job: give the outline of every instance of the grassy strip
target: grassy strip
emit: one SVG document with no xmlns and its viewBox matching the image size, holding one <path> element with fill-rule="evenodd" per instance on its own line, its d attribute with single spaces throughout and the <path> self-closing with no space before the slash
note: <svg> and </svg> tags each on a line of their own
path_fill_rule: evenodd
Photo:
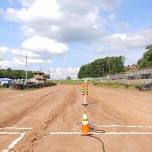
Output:
<svg viewBox="0 0 152 152">
<path fill-rule="evenodd" d="M 3 90 L 7 88 L 0 87 L 0 90 Z"/>
<path fill-rule="evenodd" d="M 138 85 L 134 84 L 129 84 L 127 85 L 123 83 L 113 82 L 111 83 L 101 82 L 94 80 L 90 82 L 92 84 L 96 86 L 110 88 L 115 88 L 130 89 L 136 89 L 136 86 Z M 82 80 L 54 80 L 56 81 L 51 81 L 58 84 L 67 84 L 74 85 L 78 85 L 82 83 Z"/>
<path fill-rule="evenodd" d="M 129 89 L 133 90 L 137 88 L 135 87 L 138 85 L 134 84 L 128 84 L 113 82 L 115 83 L 108 83 L 102 82 L 92 81 L 92 84 L 96 86 L 110 88 L 123 89 Z"/>
</svg>

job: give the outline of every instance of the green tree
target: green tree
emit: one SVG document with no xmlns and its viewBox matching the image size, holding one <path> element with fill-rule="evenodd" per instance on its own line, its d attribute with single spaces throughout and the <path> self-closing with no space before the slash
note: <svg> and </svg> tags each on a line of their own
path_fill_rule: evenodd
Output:
<svg viewBox="0 0 152 152">
<path fill-rule="evenodd" d="M 144 53 L 142 58 L 138 60 L 138 64 L 140 68 L 148 68 L 152 67 L 152 45 L 148 45 L 146 48 L 146 52 Z"/>
<path fill-rule="evenodd" d="M 105 76 L 110 74 L 121 73 L 119 72 L 124 72 L 124 65 L 125 57 L 121 56 L 117 57 L 109 57 L 98 59 L 91 63 L 81 66 L 80 70 L 78 74 L 78 78 L 95 77 L 100 77 Z"/>
<path fill-rule="evenodd" d="M 49 79 L 50 77 L 50 75 L 49 74 L 45 74 L 44 77 L 45 79 Z"/>
<path fill-rule="evenodd" d="M 17 78 L 21 79 L 21 78 L 25 79 L 25 71 L 23 70 L 13 70 L 9 68 L 7 69 L 0 69 L 0 77 L 3 78 L 5 77 L 13 79 L 19 79 Z M 33 72 L 32 71 L 28 71 L 28 79 L 33 77 Z"/>
<path fill-rule="evenodd" d="M 71 80 L 71 77 L 69 76 L 67 76 L 66 80 Z"/>
</svg>

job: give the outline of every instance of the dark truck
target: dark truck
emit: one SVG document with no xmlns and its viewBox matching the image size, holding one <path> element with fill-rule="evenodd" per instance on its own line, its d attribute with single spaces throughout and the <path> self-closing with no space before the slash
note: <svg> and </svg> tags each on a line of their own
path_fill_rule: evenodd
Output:
<svg viewBox="0 0 152 152">
<path fill-rule="evenodd" d="M 137 86 L 135 87 L 141 91 L 152 90 L 152 83 L 149 83 L 145 84 Z"/>
<path fill-rule="evenodd" d="M 37 88 L 48 87 L 56 85 L 57 84 L 52 82 L 38 83 L 32 82 L 28 81 L 30 82 L 14 82 L 11 84 L 12 88 L 20 90 L 31 88 Z"/>
</svg>

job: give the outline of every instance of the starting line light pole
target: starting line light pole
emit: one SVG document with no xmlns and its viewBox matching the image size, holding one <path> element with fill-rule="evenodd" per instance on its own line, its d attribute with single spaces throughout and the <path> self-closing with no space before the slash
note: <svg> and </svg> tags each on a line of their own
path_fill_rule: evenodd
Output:
<svg viewBox="0 0 152 152">
<path fill-rule="evenodd" d="M 87 99 L 88 91 L 88 87 L 89 83 L 87 79 L 86 78 L 82 84 L 82 89 L 83 101 L 82 105 L 87 106 L 88 104 Z"/>
</svg>

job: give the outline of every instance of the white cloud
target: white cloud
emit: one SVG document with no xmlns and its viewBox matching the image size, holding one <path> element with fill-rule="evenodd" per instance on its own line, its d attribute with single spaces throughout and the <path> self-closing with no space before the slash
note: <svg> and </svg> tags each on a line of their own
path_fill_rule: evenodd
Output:
<svg viewBox="0 0 152 152">
<path fill-rule="evenodd" d="M 33 0 L 35 1 L 27 2 L 22 2 L 22 3 L 24 7 L 19 10 L 17 9 L 11 8 L 7 8 L 5 16 L 10 20 L 18 22 L 28 23 L 32 22 L 36 20 L 42 19 L 46 20 L 51 19 L 56 19 L 61 16 L 61 14 L 59 10 L 59 6 L 56 0 L 43 0 L 43 3 L 42 0 Z"/>
<path fill-rule="evenodd" d="M 11 51 L 15 56 L 19 56 L 20 58 L 20 56 L 24 57 L 27 56 L 33 58 L 39 58 L 40 57 L 39 54 L 36 54 L 32 52 L 27 50 L 17 49 L 12 49 Z"/>
<path fill-rule="evenodd" d="M 8 60 L 1 60 L 0 63 L 0 68 L 7 68 L 12 66 L 12 62 Z"/>
<path fill-rule="evenodd" d="M 113 22 L 114 20 L 115 22 L 116 15 L 112 13 L 112 15 L 111 13 L 108 17 L 109 21 Z"/>
<path fill-rule="evenodd" d="M 141 49 L 145 48 L 148 45 L 152 42 L 152 29 L 149 29 L 138 32 L 130 33 L 116 33 L 109 36 L 105 36 L 101 41 L 102 41 L 102 46 L 98 48 L 98 51 L 123 51 L 123 50 L 125 51 Z"/>
<path fill-rule="evenodd" d="M 74 79 L 78 78 L 77 77 L 78 71 L 79 73 L 79 68 L 75 68 L 69 67 L 67 68 L 58 68 L 54 69 L 56 68 L 51 68 L 50 70 L 51 78 L 54 79 L 65 79 L 69 76 Z"/>
<path fill-rule="evenodd" d="M 43 63 L 46 61 L 42 58 L 44 57 L 42 57 L 38 54 L 34 53 L 34 52 L 22 49 L 12 49 L 11 52 L 13 55 L 13 59 L 12 59 L 14 63 L 14 64 L 19 65 L 25 65 L 26 63 L 26 59 L 25 59 L 27 55 L 28 59 L 28 64 L 32 64 L 36 63 L 40 64 L 38 63 Z"/>
<path fill-rule="evenodd" d="M 11 49 L 11 52 L 14 58 L 13 61 L 14 59 L 15 64 L 24 65 L 25 65 L 25 56 L 29 57 L 28 58 L 28 62 L 29 64 L 42 63 L 50 63 L 53 56 L 59 56 L 64 55 L 68 52 L 68 48 L 66 44 L 59 42 L 58 42 L 55 40 L 50 39 L 46 37 L 36 36 L 34 36 L 34 37 L 26 39 L 21 45 L 20 48 L 15 49 Z"/>
<path fill-rule="evenodd" d="M 21 25 L 21 29 L 23 33 L 26 37 L 22 44 L 16 49 L 12 49 L 12 53 L 14 57 L 14 62 L 17 64 L 21 64 L 25 63 L 25 55 L 28 54 L 29 62 L 34 63 L 40 63 L 47 62 L 51 61 L 53 55 L 63 55 L 67 53 L 69 49 L 68 45 L 74 42 L 80 42 L 79 45 L 85 44 L 85 45 L 96 48 L 100 52 L 102 51 L 107 52 L 108 56 L 110 51 L 114 52 L 118 52 L 123 50 L 127 52 L 134 50 L 139 50 L 143 48 L 152 42 L 152 30 L 150 29 L 145 30 L 133 33 L 129 33 L 127 30 L 130 26 L 127 21 L 122 22 L 118 21 L 115 11 L 119 6 L 122 0 L 11 0 L 13 4 L 17 1 L 21 4 L 22 8 L 12 8 L 0 9 L 0 14 L 2 14 L 4 18 L 10 21 L 19 23 Z M 54 69 L 58 74 L 63 73 L 62 69 Z M 109 35 L 106 34 L 112 31 L 116 33 Z M 102 12 L 106 12 L 104 11 L 108 12 L 102 16 Z"/>
<path fill-rule="evenodd" d="M 17 56 L 16 58 L 20 59 L 20 56 L 25 56 L 26 52 L 32 59 L 40 59 L 45 60 L 50 58 L 54 55 L 61 55 L 65 54 L 68 50 L 67 43 L 80 41 L 81 42 L 95 40 L 103 36 L 105 29 L 105 25 L 106 20 L 101 16 L 101 12 L 104 11 L 110 12 L 115 9 L 118 4 L 119 6 L 119 0 L 107 0 L 109 1 L 101 0 L 78 0 L 76 1 L 68 0 L 17 0 L 21 4 L 22 8 L 8 8 L 1 10 L 3 16 L 10 21 L 20 23 L 21 29 L 27 38 L 16 51 L 12 51 L 13 54 Z M 11 3 L 16 2 L 15 0 L 11 0 Z"/>
<path fill-rule="evenodd" d="M 121 2 L 121 0 L 102 0 L 102 4 L 101 5 L 104 10 L 111 12 L 115 11 L 117 9 Z"/>
<path fill-rule="evenodd" d="M 7 52 L 9 49 L 8 47 L 4 46 L 0 46 L 0 54 L 3 53 Z"/>
<path fill-rule="evenodd" d="M 63 43 L 55 41 L 55 40 L 50 39 L 46 37 L 39 36 L 35 36 L 33 37 L 28 39 L 23 42 L 21 46 L 22 46 L 22 48 L 33 51 L 33 52 L 38 53 L 42 53 L 47 52 L 51 55 L 61 55 L 67 53 L 68 49 L 67 45 Z"/>
<path fill-rule="evenodd" d="M 4 63 L 5 59 L 5 56 L 6 52 L 10 51 L 9 50 L 9 48 L 5 46 L 0 46 L 0 59 L 1 63 L 0 64 Z M 5 61 L 5 63 L 6 63 L 6 62 Z"/>
<path fill-rule="evenodd" d="M 45 63 L 49 63 L 52 61 L 52 57 L 54 56 L 58 56 L 65 55 L 68 51 L 69 47 L 65 44 L 49 38 L 40 36 L 36 36 L 29 38 L 24 41 L 19 48 L 9 48 L 5 46 L 1 46 L 0 49 L 0 59 L 1 61 L 0 66 L 3 67 L 9 66 L 12 67 L 15 63 L 15 66 L 21 65 L 21 66 L 25 65 L 25 58 L 27 55 L 28 59 L 28 64 L 36 64 L 34 63 L 40 64 Z M 8 55 L 5 56 L 5 54 L 8 50 L 9 52 L 10 61 L 9 59 L 8 61 Z M 13 63 L 12 65 L 10 64 Z"/>
<path fill-rule="evenodd" d="M 25 34 L 29 36 L 39 35 L 48 37 L 52 39 L 56 39 L 60 41 L 80 41 L 93 40 L 99 37 L 104 34 L 105 28 L 104 30 L 105 19 L 101 15 L 101 11 L 110 11 L 115 10 L 116 6 L 119 5 L 119 0 L 75 0 L 77 1 L 69 0 L 17 0 L 21 3 L 22 7 L 21 9 L 9 8 L 3 10 L 3 14 L 8 20 L 20 23 L 25 27 L 21 29 L 23 29 Z M 97 26 L 99 28 L 93 28 Z"/>
<path fill-rule="evenodd" d="M 41 64 L 46 62 L 42 59 L 38 59 L 29 57 L 27 59 L 28 64 L 38 64 L 36 63 Z M 26 65 L 26 61 L 25 57 L 22 57 L 18 58 L 16 56 L 13 60 L 14 63 L 18 65 Z"/>
</svg>

